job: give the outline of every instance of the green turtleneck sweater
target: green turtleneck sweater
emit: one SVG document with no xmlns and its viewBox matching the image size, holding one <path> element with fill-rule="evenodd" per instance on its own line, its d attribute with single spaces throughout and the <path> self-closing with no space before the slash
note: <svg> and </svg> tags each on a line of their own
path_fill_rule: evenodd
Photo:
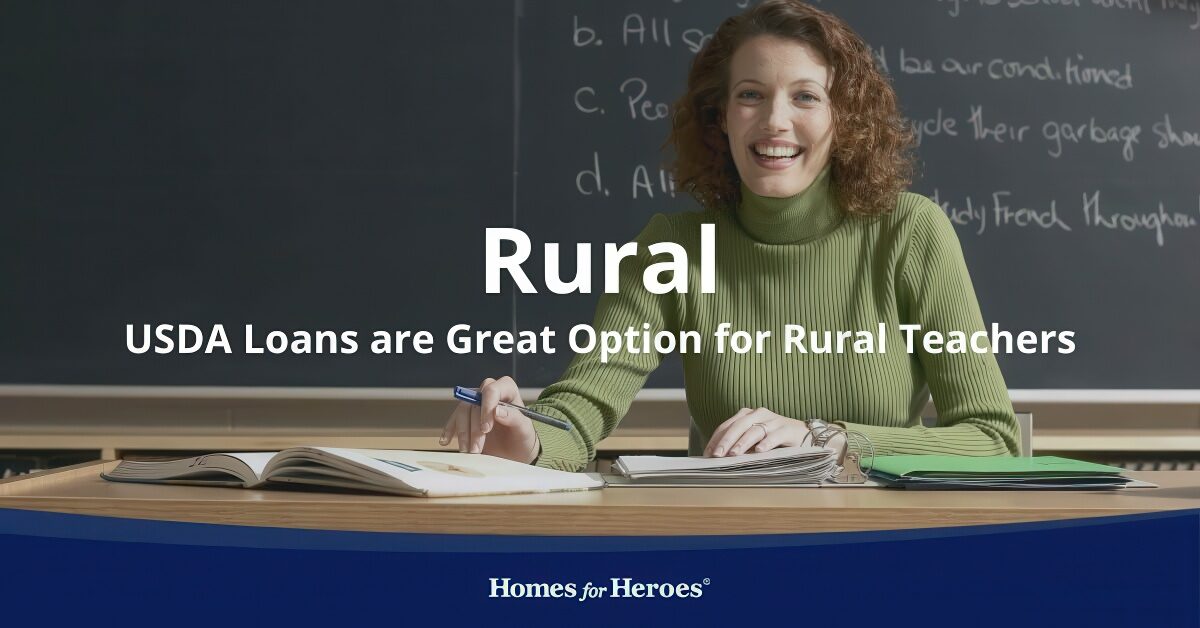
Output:
<svg viewBox="0 0 1200 628">
<path fill-rule="evenodd" d="M 939 207 L 923 195 L 900 193 L 895 211 L 872 220 L 848 216 L 833 203 L 828 166 L 807 189 L 792 198 L 762 198 L 742 185 L 742 200 L 736 211 L 707 211 L 654 216 L 637 238 L 639 254 L 621 261 L 620 292 L 601 296 L 593 325 L 597 331 L 639 329 L 700 332 L 700 352 L 682 354 L 689 413 L 706 441 L 720 424 L 745 407 L 761 407 L 794 419 L 823 418 L 868 435 L 878 454 L 1017 455 L 1018 429 L 1002 375 L 992 353 L 927 353 L 920 345 L 909 355 L 899 324 L 920 324 L 922 330 L 975 332 L 985 328 L 955 230 Z M 570 421 L 575 428 L 569 432 L 534 423 L 541 442 L 540 466 L 579 471 L 595 455 L 595 446 L 615 428 L 651 371 L 661 363 L 660 354 L 621 352 L 602 363 L 598 352 L 576 355 L 558 382 L 547 387 L 531 408 Z M 866 331 L 876 335 L 881 322 L 886 328 L 886 353 L 835 353 L 809 354 L 785 353 L 785 324 L 797 324 L 809 331 Z M 641 281 L 644 268 L 667 257 L 651 257 L 646 248 L 656 242 L 676 242 L 688 252 L 689 292 L 658 295 L 648 292 Z M 736 330 L 773 332 L 763 353 L 718 353 L 713 334 L 722 322 Z M 706 223 L 716 224 L 716 293 L 700 293 L 700 226 Z M 938 427 L 922 427 L 919 418 L 931 392 L 938 411 Z"/>
</svg>

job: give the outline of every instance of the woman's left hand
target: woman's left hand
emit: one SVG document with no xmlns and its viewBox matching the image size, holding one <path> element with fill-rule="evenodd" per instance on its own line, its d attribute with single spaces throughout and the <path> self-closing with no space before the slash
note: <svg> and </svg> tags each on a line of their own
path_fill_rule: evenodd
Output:
<svg viewBox="0 0 1200 628">
<path fill-rule="evenodd" d="M 797 446 L 802 444 L 809 433 L 809 429 L 804 422 L 779 415 L 765 408 L 744 408 L 735 415 L 721 424 L 714 432 L 704 452 L 705 457 L 735 456 L 748 451 L 757 452 L 767 451 L 778 447 Z"/>
</svg>

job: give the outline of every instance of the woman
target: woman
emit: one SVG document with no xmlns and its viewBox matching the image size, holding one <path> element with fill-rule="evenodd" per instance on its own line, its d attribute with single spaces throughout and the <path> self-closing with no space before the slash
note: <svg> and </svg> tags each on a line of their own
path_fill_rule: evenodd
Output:
<svg viewBox="0 0 1200 628">
<path fill-rule="evenodd" d="M 876 453 L 1018 454 L 1017 426 L 1001 374 L 992 353 L 929 353 L 920 346 L 910 355 L 899 325 L 920 324 L 922 331 L 977 331 L 985 328 L 955 232 L 940 208 L 924 196 L 904 192 L 912 169 L 912 135 L 897 110 L 894 91 L 875 66 L 869 47 L 838 18 L 794 0 L 769 0 L 725 21 L 692 63 L 686 95 L 676 104 L 670 142 L 676 147 L 675 180 L 706 208 L 701 212 L 655 216 L 637 238 L 640 255 L 622 262 L 620 293 L 602 295 L 595 318 L 595 329 L 699 330 L 705 339 L 699 352 L 682 355 L 690 414 L 707 442 L 706 456 L 725 456 L 801 444 L 809 431 L 805 419 L 820 418 L 863 433 L 872 440 Z M 566 433 L 497 406 L 499 400 L 523 406 L 516 383 L 509 377 L 482 382 L 482 406 L 459 405 L 444 428 L 443 445 L 457 438 L 460 451 L 481 452 L 558 469 L 579 470 L 595 455 L 595 445 L 613 430 L 661 356 L 623 353 L 604 364 L 593 354 L 579 354 L 531 408 L 569 421 L 577 428 Z M 678 242 L 688 253 L 689 264 L 698 264 L 700 224 L 716 223 L 717 276 L 715 294 L 650 294 L 641 283 L 642 271 L 654 261 L 645 250 L 650 242 Z M 785 353 L 784 325 L 799 324 L 810 330 L 875 330 L 886 325 L 886 353 Z M 775 338 L 764 353 L 719 353 L 711 333 L 723 322 L 743 331 L 771 330 Z M 920 427 L 920 415 L 931 391 L 940 416 L 937 428 Z M 698 267 L 691 267 L 688 285 L 699 285 Z"/>
</svg>

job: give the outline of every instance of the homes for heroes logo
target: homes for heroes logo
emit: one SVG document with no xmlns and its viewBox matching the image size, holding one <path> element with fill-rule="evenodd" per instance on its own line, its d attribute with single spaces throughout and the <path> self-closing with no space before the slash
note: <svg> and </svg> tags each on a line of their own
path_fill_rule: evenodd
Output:
<svg viewBox="0 0 1200 628">
<path fill-rule="evenodd" d="M 636 582 L 631 578 L 609 578 L 609 585 L 599 585 L 589 581 L 581 587 L 572 582 L 515 582 L 510 578 L 494 578 L 489 578 L 490 588 L 489 598 L 570 598 L 580 602 L 592 599 L 605 598 L 700 598 L 704 593 L 704 588 L 711 583 L 710 578 L 705 578 L 698 582 L 663 583 L 653 582 L 646 583 Z"/>
</svg>

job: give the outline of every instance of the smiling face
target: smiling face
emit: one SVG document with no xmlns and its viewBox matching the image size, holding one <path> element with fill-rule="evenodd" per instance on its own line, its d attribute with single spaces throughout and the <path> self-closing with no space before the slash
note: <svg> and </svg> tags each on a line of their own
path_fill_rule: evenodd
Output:
<svg viewBox="0 0 1200 628">
<path fill-rule="evenodd" d="M 829 162 L 833 135 L 833 124 L 828 91 L 832 74 L 821 55 L 808 45 L 794 40 L 765 35 L 752 38 L 737 49 L 730 62 L 729 90 L 722 127 L 727 135 L 734 162 L 741 179 L 753 193 L 768 197 L 789 197 L 804 191 Z"/>
</svg>

